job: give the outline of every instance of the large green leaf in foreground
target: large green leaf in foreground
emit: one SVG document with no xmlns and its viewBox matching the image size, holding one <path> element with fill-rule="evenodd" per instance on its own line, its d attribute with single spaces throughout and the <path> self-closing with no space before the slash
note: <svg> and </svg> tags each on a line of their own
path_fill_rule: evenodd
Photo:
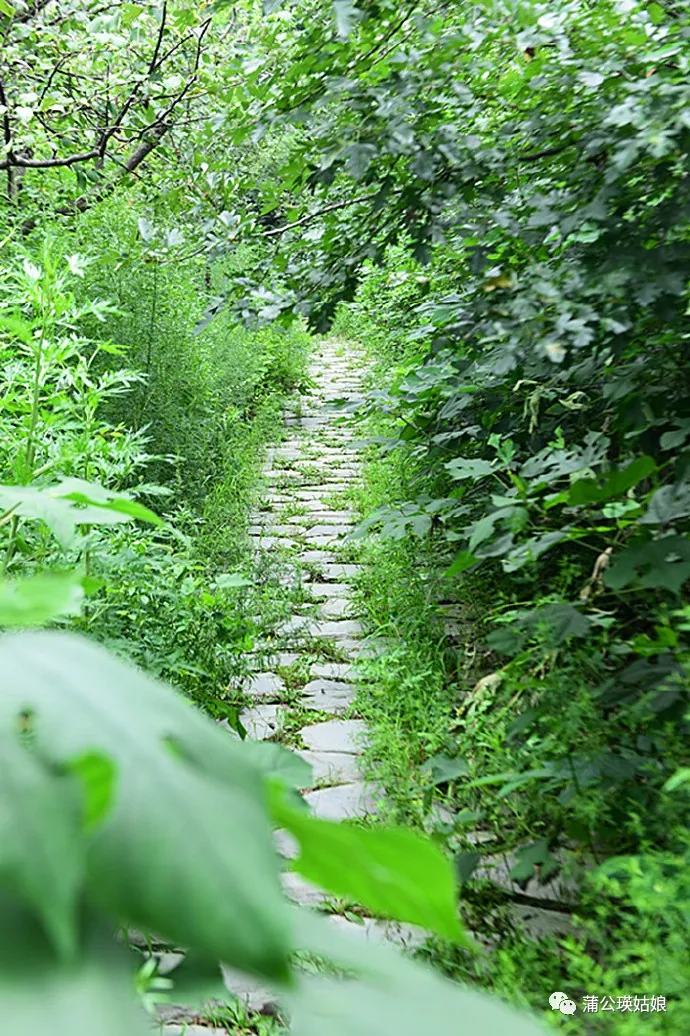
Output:
<svg viewBox="0 0 690 1036">
<path fill-rule="evenodd" d="M 433 842 L 417 833 L 399 828 L 365 829 L 319 819 L 289 805 L 284 796 L 277 793 L 272 796 L 271 805 L 274 819 L 296 837 L 300 845 L 300 854 L 292 867 L 306 878 L 339 896 L 347 896 L 380 916 L 414 923 L 449 939 L 463 940 L 463 932 L 458 919 L 456 883 L 450 862 Z"/>
<path fill-rule="evenodd" d="M 40 917 L 55 949 L 63 959 L 73 959 L 76 952 L 76 914 L 78 895 L 81 885 L 84 846 L 82 842 L 79 800 L 67 777 L 54 774 L 26 747 L 20 744 L 17 737 L 9 733 L 0 734 L 0 882 L 7 883 Z"/>
<path fill-rule="evenodd" d="M 303 978 L 287 1001 L 291 1014 L 291 1036 L 373 1036 L 418 1036 L 422 1033 L 440 1036 L 543 1036 L 544 1030 L 536 1021 L 489 997 L 452 983 L 423 966 L 408 960 L 390 947 L 369 942 L 360 936 L 349 937 L 331 927 L 327 919 L 303 910 L 295 913 L 295 934 L 299 947 L 353 973 L 353 978 Z"/>
<path fill-rule="evenodd" d="M 103 931 L 90 919 L 86 920 L 82 956 L 73 962 L 59 962 L 34 919 L 15 902 L 0 893 L 0 1015 L 2 1032 L 8 1036 L 148 1036 L 153 1032 L 144 1013 L 135 1003 L 131 970 L 125 952 L 114 945 L 107 930 Z"/>
<path fill-rule="evenodd" d="M 105 650 L 75 635 L 42 632 L 7 635 L 0 640 L 0 732 L 15 730 L 19 713 L 30 712 L 36 750 L 52 762 L 64 764 L 88 752 L 101 754 L 115 762 L 116 781 L 112 805 L 103 822 L 92 832 L 88 861 L 88 883 L 93 896 L 109 914 L 249 970 L 279 980 L 287 975 L 288 932 L 287 909 L 281 893 L 260 772 L 228 736 L 172 690 L 110 656 Z M 194 764 L 203 757 L 206 770 Z"/>
</svg>

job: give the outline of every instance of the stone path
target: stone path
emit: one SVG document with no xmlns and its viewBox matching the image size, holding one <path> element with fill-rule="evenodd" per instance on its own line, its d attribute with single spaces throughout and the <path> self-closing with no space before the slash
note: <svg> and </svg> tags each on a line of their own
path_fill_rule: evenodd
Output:
<svg viewBox="0 0 690 1036">
<path fill-rule="evenodd" d="M 250 736 L 261 740 L 280 736 L 289 724 L 300 754 L 312 766 L 314 787 L 303 792 L 315 815 L 334 820 L 362 817 L 376 811 L 377 791 L 361 779 L 357 761 L 365 731 L 362 721 L 351 718 L 356 691 L 353 663 L 363 650 L 363 630 L 356 613 L 351 584 L 360 568 L 351 558 L 355 547 L 346 540 L 356 521 L 346 494 L 360 474 L 359 448 L 336 401 L 345 400 L 354 405 L 361 399 L 364 358 L 353 349 L 330 341 L 314 355 L 311 374 L 314 387 L 311 396 L 301 398 L 298 410 L 285 417 L 289 436 L 270 452 L 264 471 L 265 494 L 256 513 L 252 515 L 248 531 L 259 567 L 268 571 L 278 558 L 278 578 L 289 578 L 303 591 L 294 613 L 277 627 L 270 668 L 254 673 L 242 689 L 253 701 L 239 716 Z M 290 689 L 275 669 L 292 669 L 303 676 L 298 689 Z M 289 890 L 299 902 L 301 893 Z"/>
<path fill-rule="evenodd" d="M 354 664 L 358 657 L 376 651 L 376 646 L 366 642 L 357 612 L 352 584 L 359 571 L 356 546 L 346 539 L 356 522 L 348 494 L 361 471 L 360 448 L 344 413 L 335 407 L 336 400 L 360 401 L 365 370 L 363 357 L 354 347 L 326 341 L 313 356 L 311 374 L 313 388 L 285 418 L 287 438 L 269 452 L 263 473 L 264 492 L 248 525 L 255 570 L 265 582 L 268 597 L 285 599 L 287 586 L 290 611 L 255 648 L 253 672 L 239 689 L 248 701 L 240 716 L 249 737 L 259 740 L 277 739 L 296 749 L 312 768 L 312 786 L 302 791 L 315 816 L 331 820 L 361 818 L 378 812 L 380 791 L 363 779 L 358 761 L 366 735 L 365 724 L 353 713 L 357 679 Z M 409 926 L 364 917 L 358 923 L 333 912 L 332 923 L 366 939 L 386 939 L 404 947 L 421 941 L 422 933 Z M 275 997 L 243 976 L 226 973 L 226 985 L 252 1009 L 270 1014 L 276 1010 Z M 286 869 L 281 878 L 287 896 L 300 905 L 316 907 L 330 897 Z M 287 860 L 296 853 L 295 843 L 285 832 L 276 832 L 277 849 Z M 182 1021 L 170 1008 L 164 1036 L 177 1036 Z M 220 1033 L 225 1030 L 193 1027 L 186 1032 Z M 187 1023 L 201 1020 L 185 1015 Z"/>
</svg>

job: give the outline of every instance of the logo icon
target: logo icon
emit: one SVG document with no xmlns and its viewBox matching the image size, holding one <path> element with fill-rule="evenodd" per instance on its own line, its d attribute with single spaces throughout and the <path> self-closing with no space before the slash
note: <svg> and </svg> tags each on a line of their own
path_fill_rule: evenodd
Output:
<svg viewBox="0 0 690 1036">
<path fill-rule="evenodd" d="M 557 1010 L 566 1015 L 573 1015 L 577 1009 L 575 1002 L 570 999 L 564 992 L 553 992 L 548 999 L 552 1010 Z"/>
</svg>

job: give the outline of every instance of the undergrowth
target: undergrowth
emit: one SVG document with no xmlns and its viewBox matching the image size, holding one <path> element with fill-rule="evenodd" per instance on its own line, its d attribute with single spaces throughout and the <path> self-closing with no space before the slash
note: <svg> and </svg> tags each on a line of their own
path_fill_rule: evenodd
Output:
<svg viewBox="0 0 690 1036">
<path fill-rule="evenodd" d="M 525 573 L 508 576 L 497 563 L 451 578 L 445 574 L 453 557 L 442 529 L 412 527 L 419 510 L 406 502 L 440 496 L 438 477 L 420 462 L 413 435 L 389 449 L 401 426 L 396 414 L 369 414 L 361 430 L 373 441 L 358 500 L 365 567 L 357 585 L 371 634 L 390 639 L 382 656 L 359 665 L 363 680 L 356 704 L 372 731 L 366 757 L 367 775 L 385 786 L 390 811 L 396 820 L 431 831 L 455 858 L 464 920 L 479 940 L 480 953 L 430 940 L 419 953 L 452 978 L 485 987 L 512 1003 L 532 1007 L 563 1032 L 620 1033 L 679 1033 L 687 1010 L 687 869 L 686 802 L 682 791 L 663 790 L 664 781 L 686 758 L 684 730 L 671 719 L 659 725 L 653 692 L 635 701 L 615 698 L 601 711 L 601 685 L 612 688 L 609 627 L 605 621 L 585 639 L 559 636 L 548 621 L 521 626 L 515 617 L 556 607 L 574 578 L 584 581 L 574 560 L 566 556 L 553 566 L 548 592 Z M 389 335 L 379 274 L 364 285 L 359 304 L 340 313 L 337 328 L 368 342 L 378 384 L 388 387 L 416 362 L 414 341 L 406 357 L 399 330 Z M 579 1005 L 570 1019 L 549 1009 L 549 995 L 562 988 Z M 656 637 L 671 637 L 685 619 L 661 612 Z M 507 881 L 487 881 L 497 860 L 504 860 Z M 385 508 L 387 528 L 370 519 Z M 546 912 L 533 909 L 546 896 Z"/>
</svg>

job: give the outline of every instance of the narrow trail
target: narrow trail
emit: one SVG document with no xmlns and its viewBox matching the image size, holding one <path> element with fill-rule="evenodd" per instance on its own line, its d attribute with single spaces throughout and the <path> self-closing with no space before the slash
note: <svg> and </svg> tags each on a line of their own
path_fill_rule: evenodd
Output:
<svg viewBox="0 0 690 1036">
<path fill-rule="evenodd" d="M 256 702 L 240 715 L 249 735 L 257 739 L 279 736 L 292 714 L 293 740 L 305 746 L 298 753 L 312 766 L 314 786 L 303 793 L 314 814 L 332 821 L 364 816 L 376 810 L 376 790 L 363 781 L 358 764 L 365 724 L 351 715 L 356 694 L 354 662 L 366 649 L 350 583 L 361 567 L 350 559 L 353 549 L 344 540 L 356 522 L 347 494 L 361 473 L 360 448 L 345 417 L 334 409 L 334 400 L 360 401 L 365 368 L 363 356 L 353 347 L 327 341 L 312 359 L 313 394 L 300 399 L 299 412 L 285 418 L 290 431 L 286 440 L 271 451 L 263 474 L 267 490 L 249 530 L 256 554 L 282 555 L 285 565 L 277 578 L 292 579 L 300 591 L 295 612 L 277 628 L 272 658 L 278 670 L 290 669 L 309 678 L 292 692 L 273 670 L 256 673 L 243 688 Z"/>
<path fill-rule="evenodd" d="M 262 478 L 264 489 L 247 528 L 253 551 L 253 569 L 267 600 L 290 601 L 290 614 L 275 626 L 267 624 L 265 641 L 255 646 L 253 671 L 240 689 L 249 703 L 240 717 L 250 739 L 282 741 L 294 749 L 311 765 L 313 786 L 301 791 L 315 816 L 336 821 L 364 818 L 378 811 L 382 793 L 361 776 L 361 752 L 367 729 L 354 710 L 357 688 L 356 659 L 376 651 L 378 645 L 367 640 L 358 617 L 352 583 L 361 567 L 356 561 L 358 547 L 345 539 L 357 521 L 349 496 L 361 473 L 361 448 L 348 418 L 332 406 L 336 400 L 346 399 L 353 403 L 361 399 L 366 366 L 363 354 L 353 345 L 331 341 L 321 344 L 312 357 L 310 376 L 314 388 L 297 400 L 285 419 L 287 438 L 269 451 Z M 296 903 L 309 908 L 331 903 L 330 923 L 359 937 L 389 941 L 402 949 L 422 942 L 423 932 L 412 926 L 365 916 L 345 916 L 333 899 L 287 868 L 298 847 L 285 832 L 276 832 L 276 846 L 287 865 L 280 876 L 287 896 Z M 233 1031 L 234 1026 L 173 1006 L 161 1011 L 162 1036 L 209 1036 Z M 225 985 L 252 1011 L 273 1015 L 281 1009 L 275 993 L 247 977 L 224 967 Z M 257 624 L 263 627 L 265 616 L 256 616 Z"/>
<path fill-rule="evenodd" d="M 357 521 L 348 496 L 361 473 L 360 449 L 350 421 L 333 407 L 335 400 L 361 401 L 366 368 L 363 354 L 354 346 L 331 341 L 323 343 L 313 357 L 310 374 L 314 387 L 310 395 L 301 397 L 296 411 L 285 417 L 289 436 L 269 453 L 263 474 L 266 489 L 249 527 L 258 569 L 274 573 L 275 582 L 291 582 L 296 591 L 294 613 L 276 629 L 272 647 L 264 646 L 258 657 L 269 666 L 254 673 L 242 689 L 253 701 L 240 716 L 250 738 L 287 740 L 311 766 L 314 786 L 302 792 L 314 815 L 336 822 L 376 814 L 381 792 L 362 777 L 360 762 L 366 724 L 355 714 L 356 659 L 376 651 L 376 645 L 366 641 L 353 596 L 352 582 L 361 568 L 354 560 L 358 548 L 345 540 Z M 363 916 L 357 922 L 333 912 L 331 923 L 363 937 L 388 940 L 404 948 L 420 940 L 422 932 L 410 926 Z M 330 898 L 286 869 L 281 878 L 287 895 L 300 905 L 315 906 Z M 264 1009 L 270 998 L 263 990 L 235 987 L 253 1008 Z M 279 851 L 289 858 L 296 848 L 279 831 L 277 841 Z M 296 673 L 299 687 L 292 686 L 276 671 Z"/>
<path fill-rule="evenodd" d="M 330 718 L 302 724 L 299 735 L 306 748 L 299 753 L 312 765 L 315 787 L 304 794 L 316 816 L 336 820 L 363 816 L 375 808 L 375 792 L 362 781 L 358 765 L 358 739 L 363 733 L 363 722 L 347 717 L 356 696 L 352 663 L 362 650 L 363 629 L 353 610 L 351 582 L 360 566 L 343 560 L 344 538 L 353 527 L 355 518 L 345 496 L 362 469 L 352 431 L 333 408 L 335 399 L 360 400 L 364 370 L 363 357 L 352 348 L 329 342 L 313 357 L 311 376 L 315 386 L 314 395 L 301 398 L 299 415 L 287 417 L 290 436 L 270 453 L 264 472 L 266 494 L 249 530 L 256 554 L 281 554 L 303 595 L 318 602 L 313 615 L 295 613 L 277 629 L 277 644 L 287 648 L 273 653 L 276 669 L 293 668 L 310 676 L 296 694 L 290 695 L 283 679 L 271 670 L 255 674 L 243 689 L 256 702 L 240 715 L 250 737 L 258 739 L 279 735 L 289 711 L 322 713 Z M 325 660 L 311 661 L 317 653 Z"/>
</svg>

